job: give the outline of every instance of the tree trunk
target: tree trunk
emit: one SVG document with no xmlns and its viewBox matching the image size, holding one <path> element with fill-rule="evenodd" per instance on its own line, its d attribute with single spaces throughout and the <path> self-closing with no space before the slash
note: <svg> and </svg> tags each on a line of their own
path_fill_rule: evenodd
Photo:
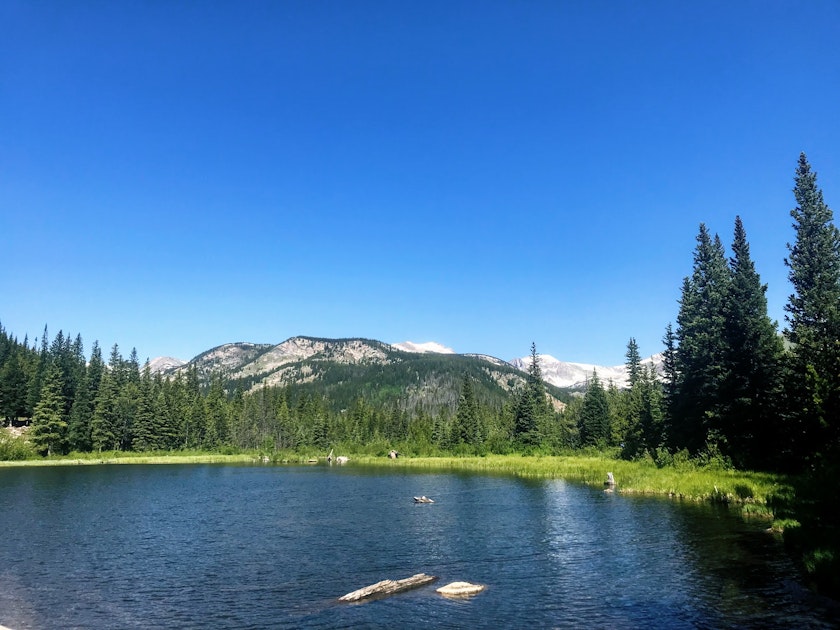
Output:
<svg viewBox="0 0 840 630">
<path fill-rule="evenodd" d="M 400 580 L 384 580 L 349 593 L 339 598 L 339 601 L 352 602 L 376 596 L 385 596 L 411 589 L 430 583 L 438 579 L 436 576 L 431 576 L 423 573 L 419 573 L 407 578 Z"/>
</svg>

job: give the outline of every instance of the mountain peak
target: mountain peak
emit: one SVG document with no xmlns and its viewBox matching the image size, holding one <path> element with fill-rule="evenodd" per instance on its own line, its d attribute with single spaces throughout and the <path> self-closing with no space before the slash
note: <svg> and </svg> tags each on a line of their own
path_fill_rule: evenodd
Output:
<svg viewBox="0 0 840 630">
<path fill-rule="evenodd" d="M 162 357 L 156 357 L 148 362 L 150 371 L 153 374 L 160 372 L 166 372 L 185 365 L 186 361 L 172 357 L 166 356 Z"/>
</svg>

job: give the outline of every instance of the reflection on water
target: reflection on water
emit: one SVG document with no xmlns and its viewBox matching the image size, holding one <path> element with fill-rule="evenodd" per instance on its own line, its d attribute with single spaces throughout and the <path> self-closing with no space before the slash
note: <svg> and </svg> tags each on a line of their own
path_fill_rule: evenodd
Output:
<svg viewBox="0 0 840 630">
<path fill-rule="evenodd" d="M 840 619 L 833 604 L 800 587 L 793 567 L 774 538 L 722 509 L 651 498 L 625 497 L 563 482 L 461 474 L 413 474 L 361 468 L 209 466 L 111 466 L 0 470 L 0 623 L 14 628 L 211 627 L 215 628 L 462 627 L 568 627 L 611 628 L 834 627 Z M 441 584 L 464 580 L 488 585 L 486 590 L 470 600 L 440 598 L 431 586 L 365 604 L 337 604 L 340 595 L 386 578 L 401 578 L 420 572 L 438 575 Z M 435 504 L 413 504 L 413 495 L 433 496 Z"/>
</svg>

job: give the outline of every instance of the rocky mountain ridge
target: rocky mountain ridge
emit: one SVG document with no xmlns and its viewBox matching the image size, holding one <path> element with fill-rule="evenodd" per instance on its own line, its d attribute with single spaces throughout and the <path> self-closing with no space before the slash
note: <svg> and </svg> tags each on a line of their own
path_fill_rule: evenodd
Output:
<svg viewBox="0 0 840 630">
<path fill-rule="evenodd" d="M 486 371 L 515 369 L 521 373 L 528 371 L 530 356 L 514 358 L 508 362 L 488 355 L 476 354 L 459 355 L 454 350 L 436 342 L 417 343 L 408 341 L 392 344 L 360 338 L 344 339 L 326 339 L 297 336 L 276 345 L 244 342 L 223 344 L 200 354 L 188 362 L 168 357 L 160 357 L 149 363 L 152 371 L 171 375 L 194 365 L 201 376 L 208 376 L 212 373 L 220 373 L 231 379 L 245 380 L 253 385 L 277 385 L 293 382 L 305 382 L 314 378 L 312 366 L 301 363 L 332 362 L 348 365 L 386 365 L 405 360 L 405 355 L 436 355 L 468 357 L 484 363 Z M 595 372 L 604 385 L 611 383 L 620 388 L 626 387 L 628 379 L 625 366 L 605 366 L 561 361 L 550 355 L 539 355 L 542 374 L 546 383 L 565 389 L 583 389 Z M 642 361 L 643 365 L 651 364 L 661 373 L 662 355 L 654 355 Z"/>
<path fill-rule="evenodd" d="M 194 370 L 200 383 L 207 385 L 212 378 L 220 378 L 227 391 L 255 392 L 265 386 L 293 387 L 295 399 L 308 395 L 327 400 L 339 410 L 350 408 L 359 397 L 381 407 L 396 408 L 411 414 L 422 412 L 435 415 L 445 408 L 451 411 L 457 407 L 464 376 L 472 378 L 476 397 L 488 405 L 498 407 L 510 399 L 511 394 L 524 386 L 527 374 L 506 362 L 492 357 L 456 354 L 437 344 L 394 345 L 363 338 L 327 339 L 308 337 L 293 337 L 277 345 L 245 343 L 225 344 L 204 352 L 187 363 L 164 372 L 168 377 Z M 568 399 L 568 393 L 548 385 L 547 393 L 555 409 L 561 409 Z"/>
</svg>

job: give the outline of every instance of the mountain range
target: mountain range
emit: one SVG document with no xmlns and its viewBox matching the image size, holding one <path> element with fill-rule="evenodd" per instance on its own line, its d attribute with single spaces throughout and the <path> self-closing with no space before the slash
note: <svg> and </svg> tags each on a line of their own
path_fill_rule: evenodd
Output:
<svg viewBox="0 0 840 630">
<path fill-rule="evenodd" d="M 225 344 L 205 351 L 189 361 L 185 361 L 170 357 L 158 357 L 150 362 L 151 371 L 172 375 L 193 365 L 201 377 L 208 378 L 211 373 L 222 374 L 225 379 L 246 384 L 248 388 L 265 385 L 300 384 L 313 381 L 330 364 L 349 366 L 383 366 L 403 364 L 414 356 L 460 357 L 462 362 L 474 362 L 484 373 L 495 374 L 496 381 L 504 381 L 502 374 L 513 375 L 518 382 L 530 366 L 530 356 L 514 358 L 508 362 L 488 355 L 474 354 L 458 354 L 452 349 L 436 342 L 417 343 L 408 341 L 392 344 L 366 339 L 325 339 L 301 336 L 290 338 L 277 345 L 242 342 Z M 603 384 L 613 383 L 618 388 L 627 387 L 627 374 L 625 365 L 607 366 L 561 361 L 550 355 L 538 355 L 544 382 L 558 388 L 575 390 L 583 389 L 595 372 Z M 641 362 L 652 365 L 661 373 L 662 355 L 654 355 Z"/>
</svg>

